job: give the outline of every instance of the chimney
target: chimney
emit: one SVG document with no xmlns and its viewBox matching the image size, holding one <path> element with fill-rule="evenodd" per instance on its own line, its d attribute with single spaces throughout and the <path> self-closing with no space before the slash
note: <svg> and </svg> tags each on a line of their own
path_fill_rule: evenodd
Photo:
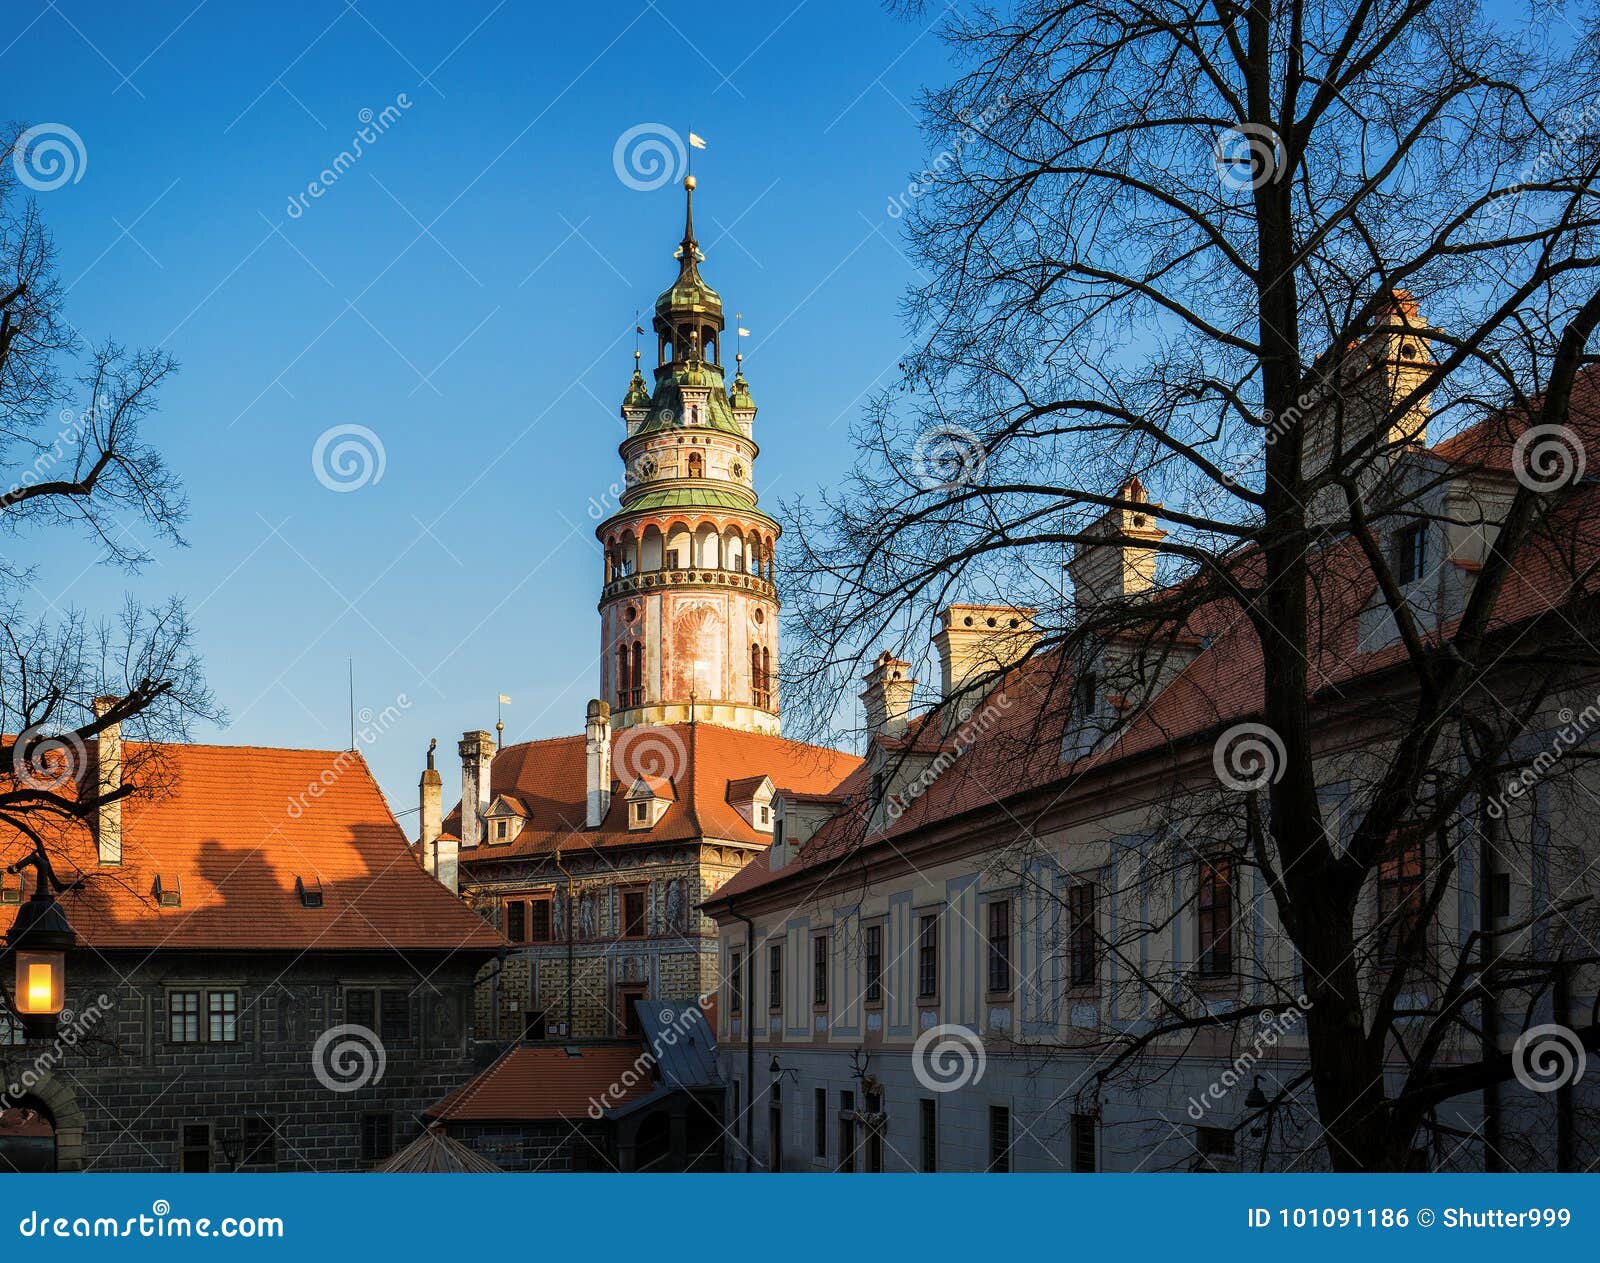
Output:
<svg viewBox="0 0 1600 1263">
<path fill-rule="evenodd" d="M 944 725 L 946 732 L 960 719 L 967 717 L 977 696 L 992 686 L 999 673 L 1024 658 L 1039 638 L 1032 621 L 1037 611 L 1009 606 L 953 604 L 939 614 L 939 629 L 933 637 L 941 668 L 941 701 L 949 701 L 969 691 L 971 695 L 945 712 Z"/>
<path fill-rule="evenodd" d="M 120 721 L 102 728 L 97 739 L 97 773 L 96 796 L 102 798 L 122 788 L 122 750 Z M 122 864 L 122 802 L 120 798 L 115 801 L 101 804 L 98 809 L 96 824 L 98 860 L 101 865 L 116 866 Z M 96 719 L 102 718 L 123 699 L 113 696 L 104 696 L 93 699 L 92 706 Z"/>
<path fill-rule="evenodd" d="M 609 809 L 611 794 L 611 732 L 609 703 L 600 699 L 593 699 L 587 704 L 586 725 L 586 826 L 597 829 L 602 824 Z"/>
<path fill-rule="evenodd" d="M 465 731 L 458 747 L 462 768 L 461 821 L 460 845 L 462 850 L 474 849 L 481 843 L 482 815 L 490 801 L 490 770 L 495 751 L 494 738 L 485 730 Z"/>
<path fill-rule="evenodd" d="M 1430 346 L 1429 328 L 1412 293 L 1397 288 L 1381 299 L 1374 310 L 1373 325 L 1382 328 L 1348 346 L 1337 382 L 1330 379 L 1328 354 L 1317 358 L 1324 371 L 1313 374 L 1307 386 L 1308 399 L 1331 393 L 1332 397 L 1304 420 L 1301 464 L 1307 479 L 1326 473 L 1339 451 L 1361 448 L 1345 464 L 1343 472 L 1354 475 L 1363 498 L 1377 495 L 1397 456 L 1426 444 L 1431 398 L 1420 396 L 1400 415 L 1390 415 L 1436 369 Z M 1312 494 L 1307 513 L 1311 523 L 1320 525 L 1343 518 L 1348 512 L 1343 491 L 1337 487 L 1324 487 Z M 1361 444 L 1376 433 L 1376 446 Z"/>
<path fill-rule="evenodd" d="M 436 739 L 431 739 L 427 754 L 427 763 L 419 782 L 420 830 L 419 839 L 426 871 L 435 872 L 434 851 L 435 844 L 442 830 L 442 779 L 435 766 Z"/>
<path fill-rule="evenodd" d="M 888 651 L 883 651 L 878 657 L 864 680 L 866 687 L 860 696 L 865 706 L 868 740 L 880 737 L 895 738 L 903 736 L 907 731 L 915 681 L 910 674 L 910 664 L 897 659 Z"/>
<path fill-rule="evenodd" d="M 1137 507 L 1112 507 L 1086 532 L 1106 542 L 1076 545 L 1068 570 L 1073 583 L 1076 613 L 1080 622 L 1106 607 L 1130 601 L 1150 592 L 1155 582 L 1156 546 L 1167 534 L 1157 526 L 1153 512 L 1162 506 L 1151 502 L 1142 483 L 1135 475 L 1118 490 L 1117 497 L 1136 506 L 1149 505 L 1150 512 Z"/>
</svg>

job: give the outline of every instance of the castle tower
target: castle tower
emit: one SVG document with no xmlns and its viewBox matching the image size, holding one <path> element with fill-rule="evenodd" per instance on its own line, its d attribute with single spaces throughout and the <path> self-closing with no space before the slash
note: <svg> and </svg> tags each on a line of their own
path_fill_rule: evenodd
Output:
<svg viewBox="0 0 1600 1263">
<path fill-rule="evenodd" d="M 601 696 L 611 700 L 613 726 L 698 720 L 767 734 L 779 732 L 777 594 L 773 581 L 773 550 L 781 528 L 757 507 L 752 468 L 759 450 L 751 434 L 756 410 L 741 370 L 726 387 L 720 353 L 725 322 L 720 296 L 699 276 L 700 252 L 692 221 L 693 176 L 685 178 L 686 218 L 676 281 L 658 298 L 652 323 L 658 345 L 653 388 L 648 387 L 638 361 L 620 412 L 627 428 L 619 450 L 625 467 L 620 509 L 596 529 L 604 551 L 604 581 L 600 601 L 603 661 Z"/>
</svg>

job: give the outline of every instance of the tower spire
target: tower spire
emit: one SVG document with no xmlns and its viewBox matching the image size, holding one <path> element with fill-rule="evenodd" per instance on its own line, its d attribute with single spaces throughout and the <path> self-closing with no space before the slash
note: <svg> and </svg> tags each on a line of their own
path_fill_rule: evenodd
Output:
<svg viewBox="0 0 1600 1263">
<path fill-rule="evenodd" d="M 684 277 L 697 275 L 696 264 L 705 257 L 699 247 L 694 232 L 692 208 L 693 193 L 696 187 L 695 177 L 691 174 L 684 179 L 683 184 L 686 196 L 686 210 L 684 236 L 673 256 L 681 262 L 680 274 Z"/>
</svg>

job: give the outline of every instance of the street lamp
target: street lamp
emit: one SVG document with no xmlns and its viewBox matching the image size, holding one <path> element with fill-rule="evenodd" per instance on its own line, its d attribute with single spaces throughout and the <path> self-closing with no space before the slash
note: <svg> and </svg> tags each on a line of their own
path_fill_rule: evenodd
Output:
<svg viewBox="0 0 1600 1263">
<path fill-rule="evenodd" d="M 41 879 L 28 900 L 20 906 L 5 940 L 5 952 L 14 959 L 13 1011 L 22 1018 L 24 1034 L 29 1039 L 53 1038 L 65 1000 L 65 953 L 75 945 L 75 936 L 62 910 Z"/>
</svg>

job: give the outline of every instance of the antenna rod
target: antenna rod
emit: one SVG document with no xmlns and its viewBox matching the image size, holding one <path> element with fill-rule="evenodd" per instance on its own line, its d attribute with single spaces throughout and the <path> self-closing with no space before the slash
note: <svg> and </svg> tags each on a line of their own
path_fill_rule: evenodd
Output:
<svg viewBox="0 0 1600 1263">
<path fill-rule="evenodd" d="M 349 706 L 350 748 L 353 752 L 356 748 L 355 721 L 354 683 L 353 676 L 353 657 L 347 659 L 349 678 Z"/>
</svg>

